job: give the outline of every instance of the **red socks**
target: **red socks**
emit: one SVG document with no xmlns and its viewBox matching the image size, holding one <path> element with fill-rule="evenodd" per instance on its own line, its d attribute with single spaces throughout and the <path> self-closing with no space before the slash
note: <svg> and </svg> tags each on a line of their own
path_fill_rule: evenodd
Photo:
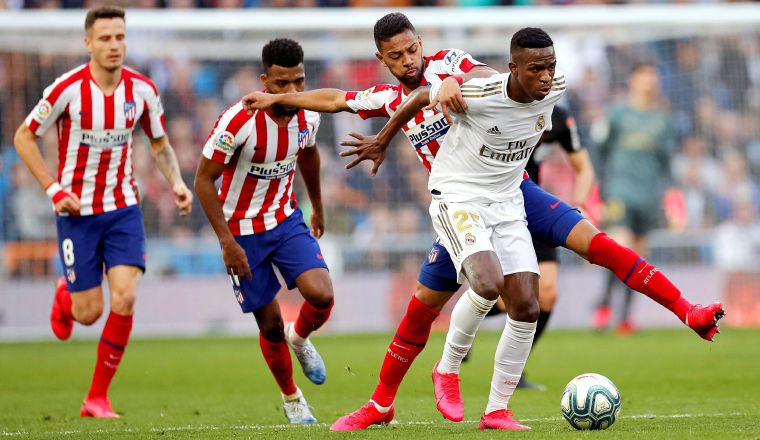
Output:
<svg viewBox="0 0 760 440">
<path fill-rule="evenodd" d="M 305 301 L 302 306 L 298 317 L 294 325 L 295 332 L 301 337 L 305 339 L 313 332 L 320 328 L 327 320 L 329 318 L 334 302 L 332 299 L 330 303 L 326 308 L 320 309 L 316 308 L 307 302 Z"/>
<path fill-rule="evenodd" d="M 266 340 L 261 334 L 259 337 L 260 345 L 264 358 L 278 385 L 281 391 L 285 395 L 292 395 L 297 392 L 297 388 L 294 382 L 293 375 L 292 364 L 289 349 L 284 339 L 278 342 L 273 342 Z"/>
<path fill-rule="evenodd" d="M 433 322 L 440 313 L 428 307 L 414 296 L 412 296 L 405 315 L 397 328 L 397 332 L 389 346 L 381 368 L 378 384 L 372 396 L 372 400 L 381 406 L 387 407 L 392 405 L 402 380 L 416 357 L 424 348 L 429 336 Z"/>
<path fill-rule="evenodd" d="M 121 360 L 125 348 L 128 342 L 132 327 L 133 319 L 133 315 L 122 315 L 110 312 L 104 327 L 98 347 L 97 354 L 97 360 L 91 385 L 87 398 L 106 397 L 111 382 Z"/>
<path fill-rule="evenodd" d="M 622 246 L 603 233 L 598 233 L 592 240 L 589 246 L 588 255 L 590 262 L 609 269 L 625 284 L 632 289 L 644 294 L 670 310 L 683 322 L 685 322 L 686 314 L 692 304 L 681 297 L 681 293 L 671 281 L 654 266 L 649 263 L 642 257 L 632 250 Z"/>
</svg>

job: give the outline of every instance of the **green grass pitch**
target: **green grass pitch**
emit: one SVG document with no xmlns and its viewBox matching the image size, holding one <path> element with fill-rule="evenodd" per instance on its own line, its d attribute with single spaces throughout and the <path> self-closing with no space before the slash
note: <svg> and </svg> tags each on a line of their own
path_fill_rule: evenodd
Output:
<svg viewBox="0 0 760 440">
<path fill-rule="evenodd" d="M 78 407 L 88 386 L 95 355 L 95 341 L 0 344 L 0 437 L 5 438 L 324 438 L 411 438 L 418 439 L 459 437 L 500 438 L 617 439 L 638 438 L 655 439 L 760 438 L 760 330 L 725 329 L 714 344 L 702 340 L 686 329 L 647 331 L 626 338 L 579 331 L 549 331 L 533 353 L 527 369 L 530 380 L 546 384 L 548 391 L 517 391 L 510 405 L 519 419 L 534 429 L 525 433 L 479 432 L 476 425 L 487 399 L 497 333 L 483 333 L 477 337 L 472 360 L 462 367 L 462 388 L 466 414 L 464 423 L 445 422 L 435 409 L 429 372 L 441 351 L 444 334 L 435 334 L 403 383 L 396 404 L 398 423 L 357 433 L 330 433 L 327 428 L 335 419 L 365 403 L 377 379 L 377 373 L 390 336 L 386 334 L 325 337 L 313 338 L 328 365 L 328 380 L 322 387 L 309 384 L 293 359 L 297 380 L 320 423 L 306 427 L 285 425 L 278 391 L 262 358 L 255 338 L 223 338 L 156 340 L 134 340 L 129 347 L 110 394 L 115 409 L 124 417 L 119 420 L 80 419 Z M 559 399 L 565 384 L 578 373 L 598 372 L 614 380 L 622 395 L 622 416 L 609 430 L 597 432 L 574 431 L 561 417 Z"/>
</svg>

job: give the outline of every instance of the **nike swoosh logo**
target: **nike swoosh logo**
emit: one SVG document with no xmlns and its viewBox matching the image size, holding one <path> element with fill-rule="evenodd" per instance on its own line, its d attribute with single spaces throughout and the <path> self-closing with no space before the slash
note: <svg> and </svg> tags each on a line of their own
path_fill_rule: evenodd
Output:
<svg viewBox="0 0 760 440">
<path fill-rule="evenodd" d="M 115 360 L 119 360 L 120 358 L 120 356 L 115 356 L 111 354 L 109 354 L 109 358 Z"/>
<path fill-rule="evenodd" d="M 555 209 L 560 203 L 560 201 L 559 201 L 555 202 L 556 203 L 550 205 L 551 210 L 552 209 Z"/>
<path fill-rule="evenodd" d="M 394 341 L 393 340 L 392 345 L 399 347 L 403 349 L 404 349 L 408 348 L 399 344 Z"/>
</svg>

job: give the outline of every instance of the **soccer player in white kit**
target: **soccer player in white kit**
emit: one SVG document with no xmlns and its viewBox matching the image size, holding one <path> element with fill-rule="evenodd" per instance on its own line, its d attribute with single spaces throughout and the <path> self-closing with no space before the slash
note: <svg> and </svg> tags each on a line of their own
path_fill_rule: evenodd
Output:
<svg viewBox="0 0 760 440">
<path fill-rule="evenodd" d="M 467 278 L 470 286 L 453 310 L 442 358 L 433 370 L 433 380 L 439 409 L 445 417 L 461 420 L 464 411 L 460 397 L 445 395 L 459 392 L 459 368 L 485 315 L 501 295 L 507 307 L 508 318 L 495 354 L 495 364 L 488 404 L 480 422 L 480 429 L 530 429 L 514 420 L 506 406 L 519 380 L 531 347 L 538 314 L 538 266 L 527 224 L 520 186 L 528 158 L 545 130 L 550 129 L 552 108 L 565 92 L 564 76 L 555 71 L 556 59 L 551 38 L 540 28 L 524 28 L 513 35 L 510 51 L 509 73 L 469 80 L 460 87 L 469 110 L 459 115 L 446 136 L 431 173 L 428 187 L 433 196 L 430 211 L 435 231 L 451 256 L 460 282 Z M 430 95 L 436 97 L 439 85 L 430 89 Z"/>
</svg>

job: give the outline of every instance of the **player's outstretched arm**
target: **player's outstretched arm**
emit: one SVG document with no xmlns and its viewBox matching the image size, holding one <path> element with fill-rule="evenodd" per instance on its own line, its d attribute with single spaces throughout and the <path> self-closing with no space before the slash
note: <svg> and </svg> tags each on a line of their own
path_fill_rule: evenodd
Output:
<svg viewBox="0 0 760 440">
<path fill-rule="evenodd" d="M 323 235 L 325 227 L 322 200 L 321 196 L 320 169 L 321 162 L 318 148 L 315 146 L 303 149 L 298 157 L 298 165 L 306 187 L 312 207 L 312 213 L 310 222 L 311 226 L 311 231 L 315 238 L 319 238 Z"/>
<path fill-rule="evenodd" d="M 453 119 L 450 113 L 452 111 L 456 113 L 464 113 L 467 109 L 467 105 L 461 93 L 460 85 L 474 78 L 486 78 L 498 74 L 499 72 L 487 66 L 474 66 L 471 71 L 463 75 L 449 76 L 443 80 L 435 96 L 428 107 L 433 108 L 440 105 L 443 114 L 449 124 L 453 124 Z"/>
<path fill-rule="evenodd" d="M 207 217 L 218 238 L 222 251 L 223 259 L 228 273 L 233 276 L 243 276 L 252 280 L 252 275 L 245 252 L 235 240 L 228 226 L 224 216 L 221 203 L 217 195 L 217 190 L 214 183 L 223 173 L 226 165 L 209 160 L 205 157 L 201 157 L 196 173 L 194 184 L 195 191 Z"/>
<path fill-rule="evenodd" d="M 35 178 L 54 203 L 56 212 L 63 213 L 73 213 L 81 210 L 81 204 L 79 198 L 74 194 L 69 193 L 63 190 L 60 185 L 51 174 L 44 161 L 36 141 L 37 137 L 28 127 L 26 123 L 22 123 L 17 130 L 14 136 L 14 145 L 20 157 Z"/>
<path fill-rule="evenodd" d="M 345 101 L 346 92 L 342 90 L 336 89 L 325 88 L 302 92 L 278 94 L 273 94 L 262 92 L 253 92 L 244 96 L 242 100 L 243 107 L 249 112 L 259 109 L 267 109 L 276 104 L 300 108 L 318 112 L 335 113 L 345 111 L 354 112 Z"/>
<path fill-rule="evenodd" d="M 431 89 L 426 86 L 417 88 L 408 97 L 399 107 L 380 132 L 375 136 L 365 136 L 355 133 L 348 133 L 357 140 L 347 141 L 342 141 L 340 145 L 353 147 L 340 153 L 341 157 L 356 156 L 345 168 L 349 169 L 366 160 L 373 160 L 374 165 L 371 171 L 372 177 L 376 174 L 385 157 L 387 148 L 395 135 L 401 130 L 405 123 L 409 121 L 426 106 L 430 104 L 429 94 Z"/>
<path fill-rule="evenodd" d="M 168 136 L 165 135 L 159 138 L 151 139 L 151 149 L 152 155 L 159 169 L 171 186 L 174 196 L 175 204 L 183 217 L 191 212 L 193 196 L 182 178 L 176 155 L 173 149 L 169 143 Z"/>
</svg>

